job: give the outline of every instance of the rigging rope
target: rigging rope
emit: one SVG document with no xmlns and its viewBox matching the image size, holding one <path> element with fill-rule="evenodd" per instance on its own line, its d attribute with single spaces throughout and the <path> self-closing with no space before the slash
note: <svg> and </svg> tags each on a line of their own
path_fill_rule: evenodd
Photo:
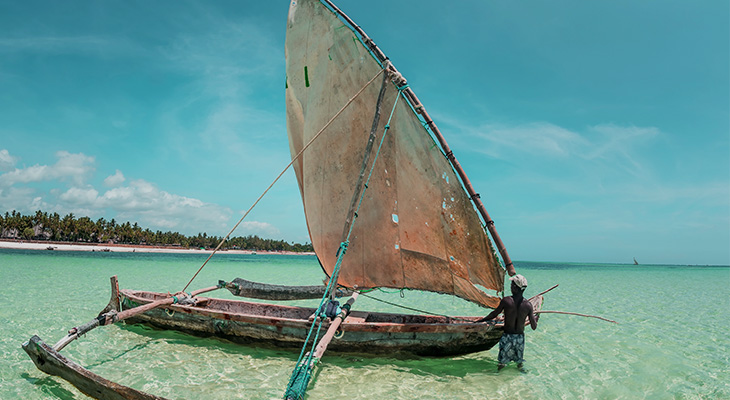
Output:
<svg viewBox="0 0 730 400">
<path fill-rule="evenodd" d="M 399 88 L 388 120 L 384 128 L 383 134 L 366 180 L 359 195 L 359 199 L 356 209 L 352 215 L 353 219 L 349 224 L 348 231 L 337 252 L 337 260 L 334 267 L 326 289 L 315 314 L 316 319 L 319 319 L 319 324 L 313 322 L 303 346 L 298 360 L 290 378 L 285 394 L 285 399 L 294 398 L 299 399 L 303 397 L 311 377 L 316 360 L 313 359 L 315 347 L 319 338 L 322 322 L 324 319 L 322 315 L 322 308 L 332 288 L 336 286 L 337 279 L 343 259 L 349 245 L 349 240 L 363 200 L 367 188 L 371 178 L 385 138 L 390 127 L 390 123 L 394 114 L 395 109 L 402 94 L 403 89 Z M 317 332 L 313 339 L 310 351 L 304 354 L 315 326 L 318 325 Z M 384 77 L 383 85 L 386 85 L 386 77 Z M 382 101 L 382 96 L 379 96 L 379 102 Z M 375 118 L 378 118 L 377 111 Z M 385 71 L 387 67 L 380 71 Z"/>
<path fill-rule="evenodd" d="M 386 70 L 382 69 L 372 78 L 352 97 L 345 104 L 320 130 L 300 151 L 282 171 L 244 214 L 225 237 L 220 242 L 183 289 L 182 291 L 185 291 L 213 256 L 222 246 L 225 242 L 252 210 L 266 194 L 283 175 L 288 169 L 304 152 L 326 129 L 373 81 Z"/>
<path fill-rule="evenodd" d="M 444 317 L 450 320 L 464 321 L 469 322 L 473 322 L 473 320 L 463 318 L 455 317 L 443 314 L 434 313 L 427 311 L 406 306 L 391 302 L 381 299 L 362 293 L 359 294 L 362 296 L 364 296 L 376 301 L 380 302 L 396 307 L 429 315 Z M 384 293 L 389 293 L 381 289 L 380 289 Z"/>
</svg>

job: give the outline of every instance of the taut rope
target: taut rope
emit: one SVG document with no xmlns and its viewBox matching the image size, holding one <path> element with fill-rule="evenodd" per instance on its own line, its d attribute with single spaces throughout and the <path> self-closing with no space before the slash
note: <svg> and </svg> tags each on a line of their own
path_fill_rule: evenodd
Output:
<svg viewBox="0 0 730 400">
<path fill-rule="evenodd" d="M 365 89 L 379 76 L 386 70 L 382 68 L 378 73 L 363 86 L 320 130 L 302 149 L 281 172 L 268 187 L 251 206 L 230 231 L 220 242 L 183 289 L 184 292 L 217 251 L 221 248 L 223 244 L 237 228 L 252 210 L 287 170 L 303 153 L 325 130 Z"/>
</svg>

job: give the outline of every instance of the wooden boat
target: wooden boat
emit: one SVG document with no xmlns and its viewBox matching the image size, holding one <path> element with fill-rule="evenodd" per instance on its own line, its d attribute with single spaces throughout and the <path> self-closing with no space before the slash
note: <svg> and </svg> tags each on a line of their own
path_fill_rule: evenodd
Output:
<svg viewBox="0 0 730 400">
<path fill-rule="evenodd" d="M 397 314 L 352 312 L 341 325 L 345 335 L 332 342 L 331 349 L 335 351 L 356 351 L 369 354 L 386 354 L 390 356 L 400 353 L 434 356 L 444 356 L 486 350 L 494 346 L 502 335 L 503 322 L 498 320 L 493 324 L 476 324 L 472 322 L 478 317 L 448 317 Z M 300 347 L 311 321 L 311 314 L 317 309 L 247 302 L 243 301 L 200 298 L 197 306 L 171 305 L 165 309 L 156 308 L 126 321 L 144 323 L 158 328 L 178 330 L 201 336 L 214 336 L 241 343 L 266 343 L 286 347 Z M 88 370 L 68 359 L 35 335 L 22 346 L 40 371 L 66 379 L 89 397 L 108 400 L 166 400 L 161 397 L 150 394 L 110 381 Z M 168 295 L 160 293 L 122 290 L 120 296 L 124 307 L 147 304 L 152 300 L 163 298 Z M 543 298 L 539 294 L 530 300 L 537 311 L 541 308 Z"/>
<path fill-rule="evenodd" d="M 353 310 L 341 324 L 342 336 L 333 340 L 327 349 L 337 352 L 350 352 L 377 355 L 451 356 L 488 350 L 498 342 L 502 334 L 503 325 L 501 321 L 494 324 L 474 324 L 479 317 L 470 316 L 456 317 L 369 312 Z M 190 306 L 176 304 L 163 308 L 157 308 L 126 320 L 131 323 L 142 323 L 161 329 L 176 330 L 203 337 L 215 336 L 239 343 L 263 343 L 279 347 L 300 348 L 304 342 L 317 309 L 313 308 L 210 298 L 199 298 L 198 305 Z M 130 309 L 167 297 L 167 294 L 143 291 L 121 290 L 122 309 Z M 541 309 L 542 295 L 531 299 L 536 310 Z"/>
<path fill-rule="evenodd" d="M 139 392 L 127 392 L 62 359 L 58 351 L 88 330 L 123 319 L 205 336 L 218 336 L 238 342 L 265 342 L 284 347 L 309 346 L 313 348 L 298 360 L 284 397 L 301 399 L 311 378 L 313 368 L 326 349 L 374 354 L 405 354 L 445 356 L 488 350 L 498 342 L 502 331 L 501 324 L 472 323 L 481 316 L 459 317 L 415 315 L 352 310 L 352 305 L 360 292 L 380 288 L 423 290 L 455 296 L 485 307 L 496 308 L 504 291 L 505 274 L 516 275 L 515 268 L 481 200 L 440 131 L 401 74 L 362 29 L 328 0 L 292 0 L 287 21 L 286 56 L 286 96 L 288 136 L 293 166 L 299 186 L 311 242 L 328 283 L 317 308 L 310 308 L 204 298 L 197 295 L 228 285 L 198 290 L 189 295 L 179 292 L 175 295 L 123 289 L 98 318 L 73 330 L 51 349 L 34 337 L 24 347 L 40 370 L 64 377 L 92 397 L 112 398 L 96 394 L 94 384 L 123 398 L 141 398 Z M 335 291 L 342 286 L 354 294 L 341 308 L 335 301 Z M 542 304 L 542 295 L 532 299 L 536 308 Z"/>
</svg>

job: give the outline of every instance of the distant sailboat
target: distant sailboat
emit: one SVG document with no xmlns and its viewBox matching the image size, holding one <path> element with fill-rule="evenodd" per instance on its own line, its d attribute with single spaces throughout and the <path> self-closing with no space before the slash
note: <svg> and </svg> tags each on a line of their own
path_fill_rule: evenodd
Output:
<svg viewBox="0 0 730 400">
<path fill-rule="evenodd" d="M 634 265 L 639 265 L 639 264 L 636 259 L 635 256 L 633 259 Z"/>
</svg>

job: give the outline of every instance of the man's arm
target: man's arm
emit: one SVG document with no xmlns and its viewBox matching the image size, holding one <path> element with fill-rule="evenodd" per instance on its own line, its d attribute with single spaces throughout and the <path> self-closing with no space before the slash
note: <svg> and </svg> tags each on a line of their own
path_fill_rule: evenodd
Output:
<svg viewBox="0 0 730 400">
<path fill-rule="evenodd" d="M 504 309 L 504 299 L 501 299 L 501 300 L 497 308 L 489 314 L 483 318 L 476 321 L 477 322 L 485 322 L 493 319 L 497 317 Z"/>
<path fill-rule="evenodd" d="M 528 307 L 529 305 L 529 310 L 528 317 L 530 325 L 533 330 L 536 330 L 537 326 L 537 319 L 534 312 L 534 309 L 531 303 L 527 302 Z"/>
</svg>

